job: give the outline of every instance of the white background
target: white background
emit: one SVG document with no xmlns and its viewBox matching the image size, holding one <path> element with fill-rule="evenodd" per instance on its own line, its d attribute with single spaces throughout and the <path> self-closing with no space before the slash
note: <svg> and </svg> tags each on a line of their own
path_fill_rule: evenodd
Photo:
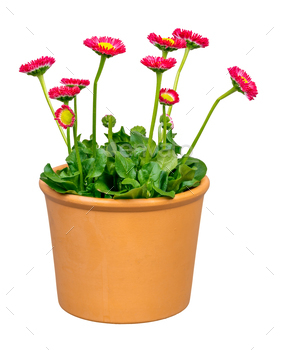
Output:
<svg viewBox="0 0 283 350">
<path fill-rule="evenodd" d="M 55 350 L 76 349 L 165 349 L 270 350 L 283 348 L 282 307 L 282 152 L 282 23 L 280 1 L 236 1 L 140 1 L 50 1 L 43 2 L 26 0 L 1 2 L 1 204 L 3 216 L 1 220 L 1 349 Z M 147 41 L 147 35 L 152 32 L 168 37 L 176 27 L 189 29 L 209 38 L 210 47 L 191 51 L 179 81 L 180 104 L 174 107 L 172 112 L 179 145 L 189 144 L 193 139 L 213 102 L 232 86 L 226 68 L 236 65 L 246 70 L 258 86 L 259 96 L 251 102 L 239 92 L 219 103 L 193 154 L 206 162 L 211 185 L 204 202 L 191 302 L 185 311 L 166 320 L 136 325 L 115 325 L 90 322 L 69 315 L 58 306 L 57 299 L 49 229 L 44 197 L 38 186 L 39 175 L 46 163 L 56 166 L 63 163 L 66 156 L 66 149 L 48 108 L 37 79 L 18 72 L 20 65 L 43 55 L 55 56 L 56 62 L 45 76 L 48 88 L 58 85 L 62 77 L 73 77 L 93 80 L 98 66 L 99 56 L 83 45 L 83 40 L 95 35 L 100 36 L 106 35 L 122 39 L 127 47 L 127 53 L 107 60 L 99 83 L 98 104 L 98 119 L 111 110 L 117 119 L 116 131 L 122 125 L 130 128 L 138 124 L 149 128 L 155 89 L 155 74 L 138 62 L 146 55 L 160 55 L 159 51 Z M 79 130 L 85 137 L 89 137 L 91 125 L 91 93 L 84 89 L 78 100 Z M 163 87 L 172 87 L 176 69 L 164 73 Z M 105 130 L 99 122 L 99 143 L 105 141 L 103 134 Z M 180 62 L 183 51 L 171 54 Z M 53 105 L 57 109 L 61 104 L 54 101 Z"/>
</svg>

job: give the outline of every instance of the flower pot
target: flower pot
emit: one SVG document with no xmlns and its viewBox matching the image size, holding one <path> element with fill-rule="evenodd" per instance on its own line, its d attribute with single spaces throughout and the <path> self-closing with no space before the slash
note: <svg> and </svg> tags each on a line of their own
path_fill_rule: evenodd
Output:
<svg viewBox="0 0 283 350">
<path fill-rule="evenodd" d="M 40 187 L 45 195 L 49 219 L 52 243 L 59 305 L 67 312 L 78 317 L 89 320 L 110 323 L 135 323 L 159 320 L 181 312 L 189 304 L 203 197 L 209 186 L 209 179 L 205 177 L 198 188 L 177 195 L 174 199 L 163 198 L 118 200 L 94 198 L 59 194 L 40 181 Z M 54 168 L 55 171 L 65 166 Z"/>
</svg>

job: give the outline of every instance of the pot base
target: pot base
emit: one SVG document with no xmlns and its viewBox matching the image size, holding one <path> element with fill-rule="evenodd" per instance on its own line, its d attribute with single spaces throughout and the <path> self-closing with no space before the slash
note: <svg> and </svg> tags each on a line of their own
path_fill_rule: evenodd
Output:
<svg viewBox="0 0 283 350">
<path fill-rule="evenodd" d="M 160 318 L 153 319 L 147 320 L 133 321 L 135 322 L 127 321 L 122 322 L 116 321 L 118 322 L 104 320 L 96 319 L 85 318 L 78 315 L 72 313 L 67 310 L 63 309 L 65 308 L 59 303 L 59 306 L 67 313 L 75 317 L 85 320 L 93 322 L 103 323 L 112 324 L 133 324 L 146 323 L 158 321 L 166 319 L 174 316 L 184 311 L 189 305 L 189 303 L 182 309 L 170 315 Z"/>
</svg>

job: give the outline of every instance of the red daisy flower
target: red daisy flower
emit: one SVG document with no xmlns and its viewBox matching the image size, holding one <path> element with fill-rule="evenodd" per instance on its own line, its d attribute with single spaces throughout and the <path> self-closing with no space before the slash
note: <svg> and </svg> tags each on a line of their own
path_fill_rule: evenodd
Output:
<svg viewBox="0 0 283 350">
<path fill-rule="evenodd" d="M 21 65 L 20 69 L 19 67 L 19 72 L 25 73 L 29 75 L 36 76 L 42 75 L 55 63 L 55 59 L 52 57 L 45 56 L 38 59 L 34 60 L 31 61 L 26 64 Z"/>
<path fill-rule="evenodd" d="M 126 50 L 125 46 L 121 40 L 105 36 L 101 37 L 97 37 L 95 36 L 91 38 L 83 41 L 84 45 L 90 48 L 100 55 L 106 55 L 107 58 L 112 57 L 119 54 L 124 53 Z"/>
<path fill-rule="evenodd" d="M 168 58 L 166 59 L 162 57 L 159 57 L 147 56 L 140 61 L 140 62 L 147 67 L 155 72 L 160 72 L 162 73 L 167 70 L 173 67 L 174 67 L 177 62 L 175 58 Z"/>
<path fill-rule="evenodd" d="M 193 33 L 192 31 L 180 29 L 181 28 L 176 28 L 172 34 L 175 37 L 173 38 L 181 39 L 185 40 L 187 44 L 187 47 L 191 50 L 202 47 L 203 48 L 207 47 L 209 44 L 209 40 L 196 33 Z"/>
<path fill-rule="evenodd" d="M 160 91 L 159 96 L 159 102 L 164 105 L 174 105 L 174 104 L 179 102 L 179 96 L 177 92 L 175 90 L 166 88 L 162 88 Z"/>
<path fill-rule="evenodd" d="M 63 104 L 61 107 L 62 108 L 57 109 L 55 113 L 55 120 L 57 120 L 60 125 L 61 126 L 65 129 L 66 129 L 73 126 L 75 121 L 75 115 L 72 109 L 68 106 Z"/>
<path fill-rule="evenodd" d="M 51 89 L 50 89 L 48 93 L 50 98 L 59 100 L 60 101 L 64 103 L 65 103 L 72 100 L 76 95 L 80 93 L 80 89 L 78 86 L 72 87 L 65 86 L 61 86 L 59 87 L 55 87 Z"/>
<path fill-rule="evenodd" d="M 71 79 L 66 78 L 62 78 L 61 81 L 61 83 L 68 87 L 74 87 L 76 86 L 80 88 L 80 90 L 81 90 L 86 87 L 90 84 L 90 82 L 89 80 L 77 79 L 69 78 Z"/>
<path fill-rule="evenodd" d="M 256 85 L 251 79 L 249 75 L 243 70 L 236 66 L 227 69 L 231 77 L 232 83 L 236 90 L 244 94 L 249 100 L 253 100 L 257 95 L 258 93 Z"/>
<path fill-rule="evenodd" d="M 166 51 L 172 51 L 183 48 L 186 48 L 186 41 L 182 39 L 174 38 L 163 38 L 159 35 L 154 34 L 156 33 L 152 33 L 147 36 L 148 40 L 155 46 L 161 50 Z"/>
</svg>

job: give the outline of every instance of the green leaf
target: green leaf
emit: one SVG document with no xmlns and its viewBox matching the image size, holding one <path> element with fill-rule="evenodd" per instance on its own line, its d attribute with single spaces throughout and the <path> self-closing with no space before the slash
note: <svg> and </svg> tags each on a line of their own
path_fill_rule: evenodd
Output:
<svg viewBox="0 0 283 350">
<path fill-rule="evenodd" d="M 139 166 L 140 165 L 140 161 L 141 157 L 145 156 L 146 148 L 144 147 L 137 147 L 133 152 L 131 156 L 132 161 L 134 162 L 136 166 Z"/>
<path fill-rule="evenodd" d="M 63 193 L 62 194 L 66 193 L 66 190 L 58 184 L 47 178 L 44 174 L 45 173 L 41 173 L 40 178 L 43 182 L 44 182 L 52 189 L 59 193 Z"/>
<path fill-rule="evenodd" d="M 159 186 L 158 186 L 161 190 L 166 191 L 168 184 L 168 173 L 165 171 L 161 171 L 159 179 Z"/>
<path fill-rule="evenodd" d="M 72 173 L 78 171 L 78 167 L 76 155 L 75 149 L 74 151 L 73 149 L 69 156 L 66 159 L 66 161 Z M 83 152 L 82 148 L 79 148 L 79 154 L 81 161 L 81 162 L 86 159 L 88 158 L 88 156 L 87 154 Z"/>
<path fill-rule="evenodd" d="M 176 192 L 181 184 L 181 183 L 185 181 L 189 181 L 193 179 L 194 177 L 196 168 L 191 168 L 184 164 L 181 164 L 179 167 L 179 172 L 180 176 L 178 179 L 169 181 L 168 185 L 167 190 L 168 191 L 174 190 Z"/>
<path fill-rule="evenodd" d="M 122 193 L 124 191 L 112 191 L 112 188 L 114 188 L 114 186 L 111 187 L 106 183 L 104 178 L 99 178 L 94 184 L 95 189 L 100 192 L 111 195 L 114 195 Z"/>
<path fill-rule="evenodd" d="M 54 172 L 50 164 L 49 163 L 45 166 L 44 171 L 45 178 L 46 177 L 57 184 L 61 184 L 59 185 L 67 190 L 71 190 L 76 191 L 77 189 L 77 187 L 73 182 L 69 181 L 63 179 Z"/>
<path fill-rule="evenodd" d="M 178 163 L 177 158 L 177 157 L 174 151 L 169 149 L 161 150 L 157 153 L 157 162 L 160 166 L 162 170 L 166 171 L 169 173 L 174 169 L 175 169 Z"/>
<path fill-rule="evenodd" d="M 115 143 L 120 142 L 129 142 L 130 140 L 130 136 L 126 134 L 123 125 L 120 130 L 117 132 L 112 134 L 112 138 Z M 108 134 L 106 134 L 106 135 L 108 139 Z"/>
<path fill-rule="evenodd" d="M 137 132 L 143 135 L 144 137 L 146 134 L 146 129 L 142 126 L 136 126 L 130 129 L 131 133 L 133 132 Z"/>
<path fill-rule="evenodd" d="M 99 177 L 103 172 L 107 162 L 107 157 L 106 152 L 102 149 L 100 148 L 96 150 L 96 157 L 94 161 L 94 162 L 91 163 L 86 178 L 92 178 Z"/>
<path fill-rule="evenodd" d="M 91 138 L 91 140 L 84 139 L 86 140 L 83 140 L 82 142 L 86 147 L 87 148 L 92 150 L 92 146 L 93 142 Z"/>
<path fill-rule="evenodd" d="M 178 190 L 178 194 L 179 193 L 189 190 L 190 188 L 194 188 L 198 186 L 199 186 L 200 183 L 201 182 L 196 179 L 194 177 L 192 180 L 188 181 L 186 181 L 182 182 L 180 189 Z"/>
<path fill-rule="evenodd" d="M 175 197 L 175 192 L 173 191 L 168 192 L 164 191 L 163 190 L 159 188 L 154 185 L 153 186 L 154 190 L 162 196 L 173 198 Z"/>
<path fill-rule="evenodd" d="M 115 158 L 113 157 L 107 157 L 107 162 L 105 170 L 108 174 L 114 176 L 115 172 L 116 174 L 115 165 Z"/>
<path fill-rule="evenodd" d="M 145 152 L 146 151 L 148 143 L 148 138 L 136 131 L 132 132 L 131 131 L 130 142 L 134 149 L 139 148 L 144 148 Z M 152 140 L 151 144 L 150 153 L 153 158 L 155 156 L 156 144 L 154 140 Z"/>
<path fill-rule="evenodd" d="M 145 183 L 144 185 L 138 188 L 131 189 L 131 190 L 125 193 L 121 194 L 115 194 L 113 198 L 116 199 L 134 199 L 143 198 L 147 198 L 147 187 Z"/>
<path fill-rule="evenodd" d="M 61 175 L 60 177 L 65 181 L 69 181 L 74 183 L 77 189 L 78 187 L 79 189 L 79 181 L 80 175 L 79 171 L 75 172 L 74 174 L 70 175 L 66 175 L 64 172 L 59 175 Z"/>
<path fill-rule="evenodd" d="M 150 162 L 142 166 L 138 173 L 138 177 L 139 181 L 142 185 L 146 183 L 150 183 L 151 182 L 157 186 L 159 185 L 159 178 L 161 171 L 161 169 L 158 163 L 154 162 Z"/>
<path fill-rule="evenodd" d="M 123 157 L 119 151 L 117 151 L 115 157 L 115 165 L 116 171 L 120 177 L 125 178 L 130 178 L 135 179 L 136 177 L 135 165 L 133 161 L 131 159 Z"/>
<path fill-rule="evenodd" d="M 148 138 L 143 135 L 140 133 L 136 131 L 132 131 L 130 137 L 130 142 L 131 144 L 134 148 L 146 146 L 148 142 Z"/>
<path fill-rule="evenodd" d="M 123 180 L 122 183 L 124 185 L 131 185 L 135 188 L 136 188 L 140 187 L 140 183 L 136 180 L 129 178 L 127 178 Z"/>
<path fill-rule="evenodd" d="M 207 167 L 205 163 L 199 159 L 191 157 L 188 157 L 188 158 L 185 163 L 186 165 L 191 166 L 195 166 L 197 169 L 194 177 L 199 181 L 201 181 L 204 176 L 205 176 L 207 171 Z"/>
<path fill-rule="evenodd" d="M 115 156 L 116 150 L 117 152 L 117 147 L 116 143 L 112 140 L 106 144 L 106 150 L 111 156 Z"/>
<path fill-rule="evenodd" d="M 70 176 L 68 175 L 72 175 L 71 171 L 70 171 L 69 167 L 66 167 L 62 169 L 56 171 L 56 174 L 62 177 L 65 175 Z"/>
<path fill-rule="evenodd" d="M 172 129 L 166 134 L 166 140 L 174 146 L 174 148 L 173 148 L 176 154 L 181 154 L 181 149 L 182 147 L 177 144 L 174 140 L 173 138 L 177 135 L 175 134 L 173 134 Z"/>
<path fill-rule="evenodd" d="M 86 177 L 91 167 L 95 160 L 93 159 L 95 158 L 87 158 L 89 159 L 84 159 L 86 160 L 82 161 L 81 165 L 82 164 L 83 173 L 84 177 Z"/>
<path fill-rule="evenodd" d="M 130 143 L 126 142 L 118 142 L 117 145 L 118 150 L 122 155 L 124 157 L 130 157 L 133 151 L 133 148 Z"/>
</svg>

